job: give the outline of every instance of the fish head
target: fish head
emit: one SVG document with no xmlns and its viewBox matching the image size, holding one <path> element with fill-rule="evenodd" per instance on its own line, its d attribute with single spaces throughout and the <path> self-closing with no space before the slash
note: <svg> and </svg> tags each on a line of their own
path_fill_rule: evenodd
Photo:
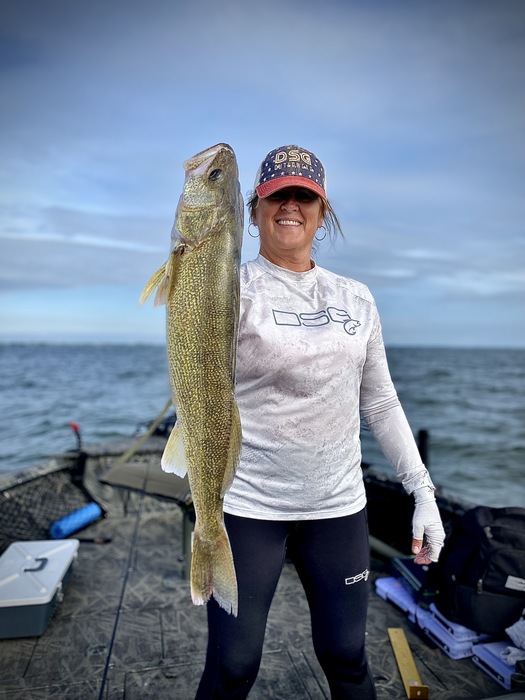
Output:
<svg viewBox="0 0 525 700">
<path fill-rule="evenodd" d="M 232 215 L 237 221 L 240 216 L 242 229 L 243 203 L 240 189 L 238 168 L 235 153 L 229 145 L 220 143 L 201 152 L 184 162 L 185 178 L 183 190 L 179 200 L 172 235 L 172 250 L 183 245 L 186 250 L 194 249 L 207 238 L 224 232 L 225 224 L 232 221 Z"/>
</svg>

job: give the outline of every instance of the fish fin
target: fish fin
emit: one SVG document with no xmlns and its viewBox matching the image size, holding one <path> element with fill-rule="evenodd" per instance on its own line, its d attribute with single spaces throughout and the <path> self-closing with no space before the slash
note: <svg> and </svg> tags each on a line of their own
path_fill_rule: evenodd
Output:
<svg viewBox="0 0 525 700">
<path fill-rule="evenodd" d="M 197 520 L 194 532 L 191 572 L 191 592 L 193 603 L 198 606 L 206 603 L 212 595 L 220 606 L 230 614 L 237 616 L 238 608 L 238 595 L 237 582 L 230 542 L 223 522 L 221 522 L 218 537 L 212 542 L 203 540 L 200 535 Z"/>
<path fill-rule="evenodd" d="M 240 417 L 237 403 L 233 400 L 232 413 L 232 424 L 227 463 L 221 489 L 221 497 L 223 497 L 230 487 L 236 472 L 240 456 L 242 440 L 242 433 Z"/>
<path fill-rule="evenodd" d="M 156 294 L 154 300 L 154 306 L 159 306 L 167 303 L 169 289 L 170 287 L 170 282 L 169 278 L 165 277 L 158 286 Z"/>
<path fill-rule="evenodd" d="M 176 277 L 180 258 L 185 249 L 181 246 L 177 246 L 172 252 L 164 265 L 156 271 L 146 285 L 138 302 L 143 304 L 151 295 L 155 289 L 157 290 L 154 300 L 154 305 L 159 306 L 167 303 L 172 285 Z"/>
<path fill-rule="evenodd" d="M 172 429 L 163 453 L 161 460 L 161 466 L 163 471 L 176 474 L 182 478 L 186 476 L 187 472 L 187 463 L 182 432 L 182 428 L 177 421 Z"/>
<path fill-rule="evenodd" d="M 157 295 L 155 299 L 155 305 L 157 305 L 157 297 L 162 286 L 163 289 L 166 284 L 166 276 L 167 262 L 160 269 L 155 272 L 145 286 L 140 297 L 139 302 L 140 304 L 144 304 L 150 297 L 154 290 L 158 288 Z"/>
</svg>

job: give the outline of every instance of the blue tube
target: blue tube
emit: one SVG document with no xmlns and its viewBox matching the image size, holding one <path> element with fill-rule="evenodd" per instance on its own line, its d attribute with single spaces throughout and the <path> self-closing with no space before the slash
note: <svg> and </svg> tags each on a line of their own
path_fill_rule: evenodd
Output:
<svg viewBox="0 0 525 700">
<path fill-rule="evenodd" d="M 50 534 L 53 539 L 62 539 L 92 523 L 101 517 L 103 513 L 101 508 L 97 503 L 93 502 L 71 513 L 52 524 L 50 528 Z"/>
</svg>

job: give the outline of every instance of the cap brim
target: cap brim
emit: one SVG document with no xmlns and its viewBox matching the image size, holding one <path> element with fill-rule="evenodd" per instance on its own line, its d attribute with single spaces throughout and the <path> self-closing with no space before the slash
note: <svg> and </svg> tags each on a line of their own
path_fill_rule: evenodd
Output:
<svg viewBox="0 0 525 700">
<path fill-rule="evenodd" d="M 325 199 L 327 198 L 325 190 L 317 183 L 309 178 L 297 175 L 291 175 L 287 176 L 282 176 L 262 184 L 256 187 L 256 192 L 259 198 L 264 198 L 281 189 L 288 187 L 299 187 L 311 190 L 313 191 Z"/>
</svg>

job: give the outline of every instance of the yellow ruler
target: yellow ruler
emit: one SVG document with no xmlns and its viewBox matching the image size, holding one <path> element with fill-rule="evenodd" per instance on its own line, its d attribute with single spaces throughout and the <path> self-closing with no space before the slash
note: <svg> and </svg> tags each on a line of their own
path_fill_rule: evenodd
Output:
<svg viewBox="0 0 525 700">
<path fill-rule="evenodd" d="M 388 628 L 388 632 L 395 656 L 405 689 L 406 694 L 409 700 L 417 699 L 428 700 L 429 696 L 429 687 L 422 684 L 421 679 L 417 670 L 404 630 L 400 628 Z"/>
</svg>

